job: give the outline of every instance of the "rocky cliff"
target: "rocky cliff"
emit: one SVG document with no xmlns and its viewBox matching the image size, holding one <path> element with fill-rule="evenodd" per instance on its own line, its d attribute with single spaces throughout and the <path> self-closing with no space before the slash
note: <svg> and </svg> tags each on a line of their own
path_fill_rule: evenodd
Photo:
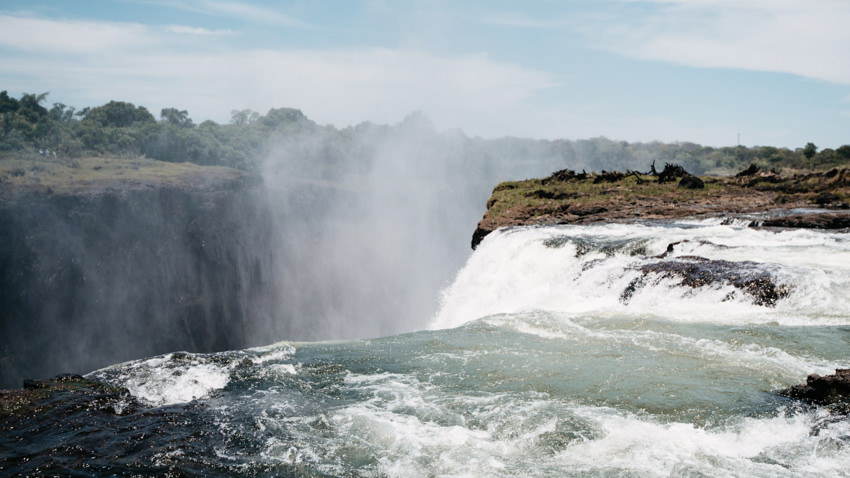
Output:
<svg viewBox="0 0 850 478">
<path fill-rule="evenodd" d="M 0 207 L 0 387 L 19 387 L 24 379 L 70 372 L 82 373 L 117 362 L 178 350 L 213 351 L 265 344 L 275 309 L 274 239 L 266 201 L 257 200 L 263 193 L 258 179 L 232 170 L 210 175 L 195 172 L 179 181 L 104 181 L 81 189 L 5 188 Z"/>
<path fill-rule="evenodd" d="M 471 244 L 474 249 L 487 234 L 501 227 L 546 224 L 584 224 L 598 222 L 665 220 L 688 217 L 709 217 L 713 216 L 750 218 L 753 226 L 834 229 L 850 229 L 850 167 L 818 172 L 781 174 L 775 171 L 765 171 L 753 166 L 731 177 L 698 177 L 691 175 L 679 166 L 668 164 L 659 174 L 654 167 L 652 173 L 626 172 L 577 173 L 570 170 L 557 171 L 547 178 L 505 182 L 495 187 L 487 203 L 487 210 L 473 234 Z"/>
</svg>

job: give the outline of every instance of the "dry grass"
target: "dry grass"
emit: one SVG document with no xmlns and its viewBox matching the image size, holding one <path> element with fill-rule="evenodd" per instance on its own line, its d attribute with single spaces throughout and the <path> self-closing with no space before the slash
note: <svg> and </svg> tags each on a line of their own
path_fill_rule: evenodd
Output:
<svg viewBox="0 0 850 478">
<path fill-rule="evenodd" d="M 686 201 L 710 198 L 725 186 L 719 178 L 704 177 L 705 189 L 680 189 L 677 182 L 658 183 L 653 176 L 629 176 L 617 182 L 594 182 L 595 175 L 590 175 L 587 179 L 561 182 L 536 179 L 506 182 L 497 185 L 488 203 L 488 212 L 498 216 L 501 212 L 521 206 L 541 211 L 546 211 L 565 203 L 576 204 L 586 204 L 607 203 L 613 201 L 626 203 L 649 198 L 667 198 L 672 202 Z"/>
<path fill-rule="evenodd" d="M 122 158 L 110 156 L 86 157 L 71 159 L 53 159 L 32 154 L 27 156 L 17 155 L 0 158 L 0 190 L 47 192 L 58 194 L 79 192 L 115 186 L 121 188 L 144 187 L 148 185 L 160 185 L 182 187 L 195 187 L 199 185 L 244 179 L 245 172 L 223 167 L 201 166 L 191 163 L 173 163 L 141 158 Z"/>
</svg>

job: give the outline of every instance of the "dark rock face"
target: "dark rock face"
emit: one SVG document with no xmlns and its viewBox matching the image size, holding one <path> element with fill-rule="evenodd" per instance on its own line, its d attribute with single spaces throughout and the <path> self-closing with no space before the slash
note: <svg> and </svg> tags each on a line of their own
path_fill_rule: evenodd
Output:
<svg viewBox="0 0 850 478">
<path fill-rule="evenodd" d="M 831 405 L 850 400 L 850 369 L 836 369 L 835 374 L 823 376 L 816 374 L 812 374 L 807 377 L 806 384 L 797 385 L 781 392 L 785 395 L 795 398 L 806 399 L 818 404 L 827 405 Z"/>
<path fill-rule="evenodd" d="M 678 285 L 694 288 L 712 285 L 730 285 L 752 298 L 755 304 L 770 307 L 775 306 L 777 301 L 787 296 L 791 289 L 786 285 L 777 283 L 773 277 L 753 262 L 735 262 L 720 260 L 710 260 L 705 258 L 688 256 L 644 264 L 636 269 L 643 275 L 631 282 L 621 295 L 621 301 L 627 303 L 638 289 L 646 284 L 649 279 L 679 279 Z"/>
<path fill-rule="evenodd" d="M 483 239 L 487 235 L 493 231 L 477 227 L 473 234 L 471 242 L 471 248 L 474 249 L 478 246 Z"/>
<path fill-rule="evenodd" d="M 274 305 L 273 240 L 268 211 L 256 198 L 257 186 L 234 185 L 201 189 L 154 187 L 136 190 L 107 190 L 92 194 L 23 196 L 0 205 L 0 388 L 19 387 L 23 378 L 51 376 L 63 372 L 85 372 L 117 362 L 178 350 L 205 352 L 247 347 L 271 340 L 262 333 L 272 321 Z"/>
</svg>

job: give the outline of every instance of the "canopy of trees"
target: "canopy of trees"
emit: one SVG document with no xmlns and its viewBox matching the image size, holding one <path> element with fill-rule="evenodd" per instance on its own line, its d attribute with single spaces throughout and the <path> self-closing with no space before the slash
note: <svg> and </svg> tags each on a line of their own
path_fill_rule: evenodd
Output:
<svg viewBox="0 0 850 478">
<path fill-rule="evenodd" d="M 105 105 L 78 110 L 61 103 L 54 103 L 50 109 L 44 106 L 48 93 L 35 94 L 25 93 L 17 100 L 4 91 L 0 93 L 0 154 L 49 152 L 59 158 L 70 158 L 88 155 L 107 154 L 130 157 L 144 156 L 164 161 L 181 162 L 186 161 L 204 165 L 221 165 L 244 169 L 255 169 L 268 153 L 271 144 L 289 146 L 292 155 L 307 154 L 321 156 L 322 168 L 333 168 L 342 165 L 353 171 L 369 152 L 370 138 L 389 134 L 391 128 L 368 123 L 344 129 L 317 125 L 298 110 L 286 108 L 271 109 L 264 115 L 247 109 L 231 111 L 231 123 L 223 125 L 208 120 L 196 125 L 187 111 L 176 108 L 162 108 L 158 121 L 145 107 L 121 101 L 111 101 Z M 654 161 L 680 164 L 695 174 L 737 171 L 752 163 L 769 168 L 822 169 L 850 162 L 850 145 L 819 150 L 812 142 L 794 150 L 769 146 L 713 148 L 692 143 L 630 143 L 602 138 L 579 140 L 531 140 L 511 138 L 485 140 L 462 137 L 465 155 L 474 156 L 473 160 L 512 162 L 519 168 L 528 158 L 548 158 L 554 169 L 586 166 L 592 170 L 644 170 Z M 428 121 L 415 116 L 398 126 L 396 133 L 403 134 L 415 122 Z"/>
</svg>

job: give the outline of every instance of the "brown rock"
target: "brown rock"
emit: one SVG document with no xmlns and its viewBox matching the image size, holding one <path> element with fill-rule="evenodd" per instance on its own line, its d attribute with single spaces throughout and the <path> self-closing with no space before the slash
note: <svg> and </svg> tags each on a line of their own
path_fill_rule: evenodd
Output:
<svg viewBox="0 0 850 478">
<path fill-rule="evenodd" d="M 816 374 L 812 374 L 807 377 L 806 384 L 797 385 L 781 392 L 790 397 L 809 400 L 815 403 L 826 405 L 832 404 L 850 399 L 850 369 L 836 369 L 835 374 L 823 376 Z"/>
</svg>

